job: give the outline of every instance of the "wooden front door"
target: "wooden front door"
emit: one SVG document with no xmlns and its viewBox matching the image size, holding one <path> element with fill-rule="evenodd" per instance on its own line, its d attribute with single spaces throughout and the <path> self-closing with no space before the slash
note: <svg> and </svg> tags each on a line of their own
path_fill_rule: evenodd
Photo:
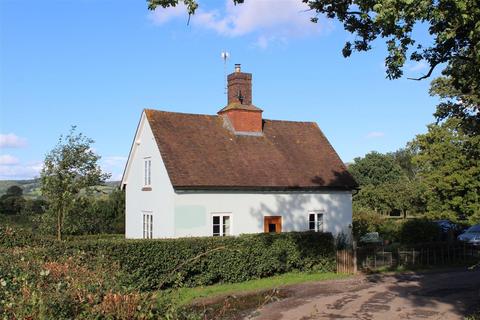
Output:
<svg viewBox="0 0 480 320">
<path fill-rule="evenodd" d="M 273 232 L 276 233 L 280 233 L 282 230 L 282 217 L 280 216 L 265 216 L 264 219 L 264 232 L 269 233 Z"/>
</svg>

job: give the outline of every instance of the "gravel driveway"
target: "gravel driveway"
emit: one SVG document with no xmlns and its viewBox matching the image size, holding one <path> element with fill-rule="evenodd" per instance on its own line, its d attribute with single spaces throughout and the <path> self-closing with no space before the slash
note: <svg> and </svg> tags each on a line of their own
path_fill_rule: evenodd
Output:
<svg viewBox="0 0 480 320">
<path fill-rule="evenodd" d="M 318 282 L 292 286 L 287 288 L 290 293 L 289 297 L 283 300 L 268 304 L 245 319 L 257 320 L 298 319 L 304 320 L 313 319 L 429 319 L 463 319 L 464 315 L 476 308 L 480 307 L 480 271 L 467 271 L 463 269 L 438 272 L 418 273 L 411 273 L 388 275 L 358 276 L 347 280 Z"/>
</svg>

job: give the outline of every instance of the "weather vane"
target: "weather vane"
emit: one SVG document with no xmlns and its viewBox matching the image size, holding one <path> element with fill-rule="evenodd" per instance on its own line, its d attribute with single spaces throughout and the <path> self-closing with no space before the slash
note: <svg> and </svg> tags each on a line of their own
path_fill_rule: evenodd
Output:
<svg viewBox="0 0 480 320">
<path fill-rule="evenodd" d="M 230 53 L 225 50 L 221 52 L 221 58 L 223 59 L 224 65 L 224 75 L 225 83 L 224 90 L 224 94 L 227 94 L 227 72 L 226 67 L 227 61 L 230 57 Z"/>
</svg>

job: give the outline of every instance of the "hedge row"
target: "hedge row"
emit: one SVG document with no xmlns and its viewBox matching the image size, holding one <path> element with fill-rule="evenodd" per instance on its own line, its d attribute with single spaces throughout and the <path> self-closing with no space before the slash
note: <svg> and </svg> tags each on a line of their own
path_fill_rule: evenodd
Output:
<svg viewBox="0 0 480 320">
<path fill-rule="evenodd" d="M 156 290 L 180 285 L 189 287 L 219 283 L 231 283 L 266 277 L 292 271 L 312 271 L 329 272 L 335 270 L 335 253 L 333 237 L 329 234 L 310 232 L 293 232 L 289 233 L 244 235 L 237 237 L 214 237 L 159 240 L 125 240 L 113 239 L 77 240 L 51 243 L 41 249 L 46 259 L 53 260 L 80 252 L 84 252 L 86 259 L 96 259 L 101 258 L 118 265 L 122 274 L 120 278 L 123 286 L 144 290 Z M 23 243 L 23 241 L 7 241 L 7 243 Z M 0 236 L 1 246 L 5 241 L 4 237 Z"/>
<path fill-rule="evenodd" d="M 50 236 L 43 236 L 29 230 L 21 228 L 15 228 L 8 226 L 0 226 L 0 247 L 11 248 L 15 247 L 36 246 L 49 246 L 54 244 L 55 242 L 54 238 Z"/>
</svg>

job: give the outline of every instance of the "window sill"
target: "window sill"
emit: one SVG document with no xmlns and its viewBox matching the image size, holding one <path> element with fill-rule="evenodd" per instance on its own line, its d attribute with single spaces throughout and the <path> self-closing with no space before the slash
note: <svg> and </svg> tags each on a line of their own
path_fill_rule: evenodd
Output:
<svg viewBox="0 0 480 320">
<path fill-rule="evenodd" d="M 141 191 L 152 191 L 152 188 L 150 187 L 142 187 Z"/>
</svg>

